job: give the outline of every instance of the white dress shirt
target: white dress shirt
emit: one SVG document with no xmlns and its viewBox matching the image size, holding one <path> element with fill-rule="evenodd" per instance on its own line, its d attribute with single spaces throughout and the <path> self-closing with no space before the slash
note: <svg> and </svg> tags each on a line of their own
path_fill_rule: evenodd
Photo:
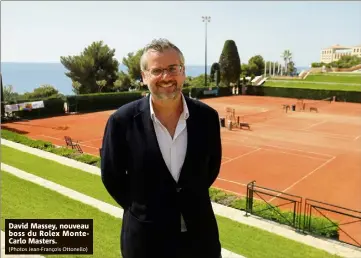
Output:
<svg viewBox="0 0 361 258">
<path fill-rule="evenodd" d="M 164 125 L 159 121 L 154 112 L 152 101 L 152 97 L 150 95 L 150 112 L 159 146 L 164 160 L 172 176 L 177 183 L 178 181 L 185 157 L 187 148 L 187 133 L 186 120 L 189 116 L 189 113 L 187 105 L 183 95 L 182 94 L 183 111 L 179 119 L 175 132 L 173 139 Z M 181 230 L 182 232 L 186 231 L 185 223 L 181 215 Z"/>
</svg>

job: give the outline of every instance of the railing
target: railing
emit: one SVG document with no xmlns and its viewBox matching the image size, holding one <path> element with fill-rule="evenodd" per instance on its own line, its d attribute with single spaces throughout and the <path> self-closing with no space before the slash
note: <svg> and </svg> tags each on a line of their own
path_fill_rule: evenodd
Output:
<svg viewBox="0 0 361 258">
<path fill-rule="evenodd" d="M 287 225 L 297 229 L 301 229 L 301 217 L 298 215 L 301 213 L 302 197 L 290 194 L 283 193 L 279 191 L 255 185 L 255 181 L 253 181 L 247 185 L 246 213 L 247 216 L 249 213 Z M 282 213 L 280 207 L 281 207 L 288 211 Z M 254 201 L 254 196 L 258 199 L 255 203 Z M 273 197 L 270 200 L 269 197 Z"/>
<path fill-rule="evenodd" d="M 302 197 L 282 192 L 264 187 L 258 186 L 253 181 L 247 184 L 246 209 L 246 215 L 252 214 L 263 218 L 287 225 L 302 233 L 316 236 L 320 236 L 338 241 L 358 247 L 361 247 L 361 211 L 358 211 L 306 198 L 303 206 Z"/>
<path fill-rule="evenodd" d="M 329 235 L 330 238 L 336 239 L 342 242 L 361 247 L 361 211 L 357 211 L 334 205 L 330 204 L 309 199 L 305 199 L 304 222 L 304 231 L 314 235 L 326 234 L 330 232 L 330 228 L 337 227 L 338 231 L 338 235 Z M 325 218 L 323 227 L 319 227 L 316 232 L 313 230 L 312 223 L 315 222 L 315 217 L 320 217 Z M 337 224 L 333 222 L 337 220 Z"/>
</svg>

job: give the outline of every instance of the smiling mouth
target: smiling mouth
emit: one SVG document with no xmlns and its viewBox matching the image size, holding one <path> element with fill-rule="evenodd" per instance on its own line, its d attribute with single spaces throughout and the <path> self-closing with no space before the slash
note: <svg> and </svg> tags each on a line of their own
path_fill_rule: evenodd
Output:
<svg viewBox="0 0 361 258">
<path fill-rule="evenodd" d="M 163 84 L 157 85 L 162 88 L 167 88 L 174 87 L 177 85 L 174 83 L 166 83 L 168 84 Z"/>
</svg>

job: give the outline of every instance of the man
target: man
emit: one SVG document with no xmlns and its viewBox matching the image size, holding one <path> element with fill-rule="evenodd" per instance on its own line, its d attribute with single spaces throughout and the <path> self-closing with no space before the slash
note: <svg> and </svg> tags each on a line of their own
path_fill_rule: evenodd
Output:
<svg viewBox="0 0 361 258">
<path fill-rule="evenodd" d="M 218 113 L 207 105 L 184 96 L 181 91 L 185 78 L 184 58 L 182 52 L 168 40 L 153 40 L 144 50 L 141 60 L 141 72 L 144 83 L 148 85 L 150 94 L 136 101 L 124 105 L 111 115 L 106 125 L 102 147 L 101 171 L 102 181 L 110 194 L 124 210 L 123 221 L 121 232 L 121 250 L 124 258 L 220 258 L 221 252 L 217 223 L 212 208 L 208 190 L 218 176 L 221 162 L 221 146 L 220 129 Z"/>
</svg>

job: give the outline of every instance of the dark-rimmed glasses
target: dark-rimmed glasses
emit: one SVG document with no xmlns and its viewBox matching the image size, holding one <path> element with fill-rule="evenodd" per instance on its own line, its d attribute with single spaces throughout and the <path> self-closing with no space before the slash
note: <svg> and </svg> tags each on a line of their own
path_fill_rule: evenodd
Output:
<svg viewBox="0 0 361 258">
<path fill-rule="evenodd" d="M 165 70 L 169 75 L 175 76 L 180 74 L 183 69 L 183 66 L 181 65 L 172 65 L 167 68 L 155 68 L 148 70 L 147 70 L 152 76 L 156 77 L 163 76 Z"/>
</svg>

